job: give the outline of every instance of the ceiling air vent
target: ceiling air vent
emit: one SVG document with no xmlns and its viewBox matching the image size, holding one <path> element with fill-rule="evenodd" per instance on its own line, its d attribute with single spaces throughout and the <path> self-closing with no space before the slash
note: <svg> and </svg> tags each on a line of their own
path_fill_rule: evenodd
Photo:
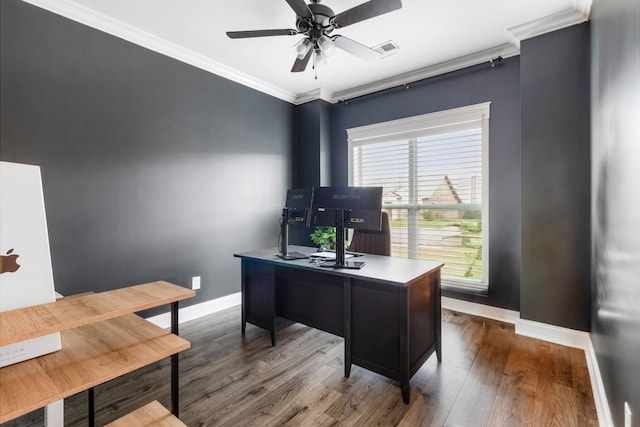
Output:
<svg viewBox="0 0 640 427">
<path fill-rule="evenodd" d="M 399 49 L 399 48 L 398 44 L 391 40 L 386 42 L 385 42 L 377 46 L 373 47 L 373 49 L 382 54 L 382 58 L 395 54 Z"/>
</svg>

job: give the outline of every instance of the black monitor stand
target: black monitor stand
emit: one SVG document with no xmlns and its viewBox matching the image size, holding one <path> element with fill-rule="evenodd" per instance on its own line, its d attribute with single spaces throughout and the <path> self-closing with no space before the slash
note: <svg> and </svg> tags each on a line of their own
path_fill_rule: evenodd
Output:
<svg viewBox="0 0 640 427">
<path fill-rule="evenodd" d="M 291 213 L 289 209 L 285 208 L 284 207 L 281 221 L 280 236 L 280 243 L 279 252 L 277 256 L 285 260 L 305 259 L 310 257 L 299 252 L 288 252 L 288 229 L 291 218 Z"/>
<path fill-rule="evenodd" d="M 350 210 L 346 209 L 336 209 L 336 223 L 335 221 L 336 229 L 336 257 L 335 261 L 329 261 L 318 264 L 322 267 L 353 269 L 361 269 L 366 263 L 362 261 L 354 261 L 346 260 L 346 250 L 345 246 L 346 234 L 346 228 L 345 226 L 349 220 Z"/>
</svg>

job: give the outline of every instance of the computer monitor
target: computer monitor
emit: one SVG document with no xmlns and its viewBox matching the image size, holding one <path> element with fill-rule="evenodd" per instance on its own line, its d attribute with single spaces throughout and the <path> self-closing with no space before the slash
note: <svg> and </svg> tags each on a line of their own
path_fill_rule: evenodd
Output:
<svg viewBox="0 0 640 427">
<path fill-rule="evenodd" d="M 363 268 L 364 262 L 360 261 L 345 261 L 345 248 L 346 228 L 380 230 L 382 217 L 381 211 L 382 207 L 382 187 L 315 187 L 313 193 L 311 225 L 317 226 L 336 227 L 336 261 L 332 264 L 328 263 L 324 266 L 339 268 Z"/>
<path fill-rule="evenodd" d="M 310 225 L 311 211 L 311 206 L 313 194 L 313 188 L 288 189 L 287 195 L 280 222 L 280 231 L 279 252 L 277 255 L 281 258 L 289 260 L 304 258 L 308 258 L 308 256 L 301 253 L 288 251 L 288 229 L 289 225 L 298 225 L 307 227 Z"/>
</svg>

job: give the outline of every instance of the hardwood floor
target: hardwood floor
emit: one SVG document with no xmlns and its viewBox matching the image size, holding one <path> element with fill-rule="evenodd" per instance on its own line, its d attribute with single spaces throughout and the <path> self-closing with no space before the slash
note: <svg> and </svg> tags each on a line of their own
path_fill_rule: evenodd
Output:
<svg viewBox="0 0 640 427">
<path fill-rule="evenodd" d="M 513 325 L 443 310 L 443 362 L 438 364 L 434 354 L 411 380 L 411 404 L 404 405 L 398 383 L 354 365 L 349 379 L 343 377 L 343 339 L 299 324 L 289 324 L 278 333 L 278 346 L 271 347 L 269 333 L 249 324 L 245 338 L 240 335 L 240 308 L 233 309 L 183 324 L 180 334 L 192 342 L 192 348 L 180 356 L 180 419 L 189 426 L 458 426 L 598 426 L 596 412 L 583 351 L 515 335 Z M 148 367 L 96 388 L 97 425 L 103 425 L 155 399 L 169 408 L 169 360 Z M 65 426 L 86 426 L 86 392 L 65 400 Z M 39 410 L 1 426 L 41 426 L 43 410 Z"/>
</svg>

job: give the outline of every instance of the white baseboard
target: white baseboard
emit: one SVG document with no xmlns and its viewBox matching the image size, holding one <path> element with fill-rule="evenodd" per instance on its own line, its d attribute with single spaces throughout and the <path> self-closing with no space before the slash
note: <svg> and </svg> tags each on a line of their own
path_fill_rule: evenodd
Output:
<svg viewBox="0 0 640 427">
<path fill-rule="evenodd" d="M 442 297 L 442 307 L 446 309 L 514 324 L 516 333 L 522 335 L 566 346 L 579 348 L 586 351 L 589 338 L 589 333 L 570 329 L 523 319 L 520 318 L 520 313 L 516 311 L 485 305 L 456 299 L 447 297 Z"/>
<path fill-rule="evenodd" d="M 586 351 L 588 340 L 589 342 L 589 333 L 571 329 L 523 319 L 518 319 L 515 324 L 515 330 L 517 334 L 534 338 L 562 345 L 581 349 Z"/>
<path fill-rule="evenodd" d="M 586 358 L 596 409 L 599 423 L 601 427 L 614 427 L 611 413 L 604 387 L 594 348 L 590 337 L 589 337 L 585 351 Z"/>
<path fill-rule="evenodd" d="M 179 323 L 186 322 L 192 320 L 224 310 L 241 304 L 241 293 L 238 292 L 233 294 L 228 295 L 179 309 Z M 170 312 L 169 312 L 147 318 L 149 321 L 162 328 L 169 328 L 171 324 Z"/>
<path fill-rule="evenodd" d="M 485 305 L 447 297 L 442 297 L 441 302 L 442 308 L 468 314 L 492 319 L 512 324 L 515 324 L 519 317 L 519 312 L 511 310 Z"/>
</svg>

